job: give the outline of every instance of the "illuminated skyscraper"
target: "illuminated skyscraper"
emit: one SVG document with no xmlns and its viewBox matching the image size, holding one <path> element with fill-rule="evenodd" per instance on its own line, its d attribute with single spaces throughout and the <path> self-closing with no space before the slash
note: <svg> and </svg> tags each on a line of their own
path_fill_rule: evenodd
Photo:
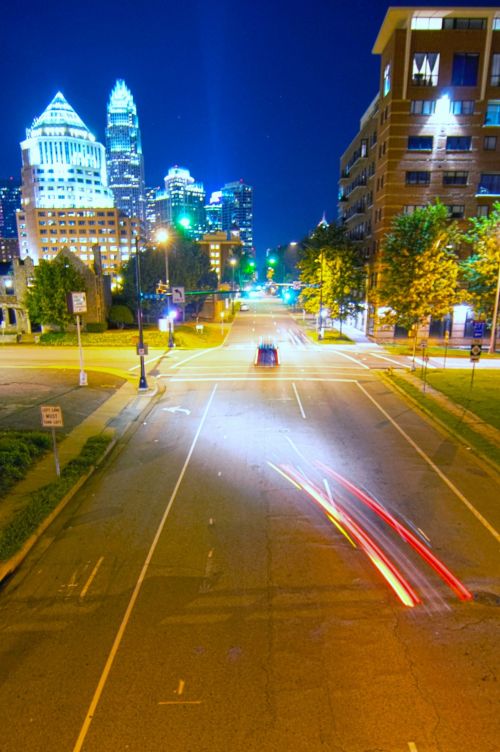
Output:
<svg viewBox="0 0 500 752">
<path fill-rule="evenodd" d="M 199 240 L 206 230 L 205 221 L 205 191 L 202 183 L 196 182 L 187 169 L 177 166 L 170 168 L 165 179 L 165 190 L 157 193 L 157 216 L 160 223 L 167 225 L 179 225 L 184 228 L 190 237 Z"/>
<path fill-rule="evenodd" d="M 113 195 L 107 184 L 105 148 L 99 143 L 61 93 L 58 93 L 40 117 L 36 118 L 22 143 L 22 174 L 21 207 L 17 214 L 19 244 L 21 259 L 29 255 L 35 262 L 40 258 L 51 260 L 63 247 L 67 247 L 89 265 L 93 263 L 95 246 L 99 246 L 104 270 L 116 270 L 129 256 L 133 243 L 134 222 L 114 208 Z"/>
<path fill-rule="evenodd" d="M 123 80 L 118 80 L 112 90 L 107 109 L 106 146 L 107 168 L 109 185 L 113 193 L 116 207 L 130 217 L 137 217 L 144 226 L 146 217 L 146 203 L 144 173 L 144 165 L 137 109 L 131 93 Z"/>
<path fill-rule="evenodd" d="M 0 181 L 0 238 L 17 238 L 16 218 L 16 211 L 20 208 L 21 202 L 21 190 L 19 181 L 11 177 Z"/>
<path fill-rule="evenodd" d="M 230 232 L 236 228 L 239 228 L 239 234 L 244 250 L 250 253 L 253 249 L 253 188 L 241 180 L 225 184 L 222 189 L 222 230 L 226 232 Z"/>
</svg>

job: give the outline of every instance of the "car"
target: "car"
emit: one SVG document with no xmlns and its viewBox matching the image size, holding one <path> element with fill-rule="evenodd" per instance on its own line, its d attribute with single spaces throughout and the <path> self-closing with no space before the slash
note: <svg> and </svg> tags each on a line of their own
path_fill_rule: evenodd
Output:
<svg viewBox="0 0 500 752">
<path fill-rule="evenodd" d="M 266 342 L 261 342 L 257 348 L 254 363 L 255 366 L 274 367 L 280 365 L 278 345 L 271 341 Z"/>
<path fill-rule="evenodd" d="M 249 307 L 246 303 L 240 305 L 240 311 L 244 312 L 249 311 Z"/>
</svg>

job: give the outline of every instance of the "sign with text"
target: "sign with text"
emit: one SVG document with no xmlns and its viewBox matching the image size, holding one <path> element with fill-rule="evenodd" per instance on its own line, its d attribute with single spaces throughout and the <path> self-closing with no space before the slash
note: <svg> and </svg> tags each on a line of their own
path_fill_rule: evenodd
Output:
<svg viewBox="0 0 500 752">
<path fill-rule="evenodd" d="M 75 315 L 81 314 L 87 312 L 86 296 L 86 292 L 72 292 L 67 294 L 67 303 L 69 312 Z"/>
<path fill-rule="evenodd" d="M 473 338 L 476 339 L 482 339 L 484 335 L 484 322 L 478 321 L 480 322 L 475 321 L 473 325 Z"/>
<path fill-rule="evenodd" d="M 63 421 L 62 410 L 60 406 L 48 405 L 42 405 L 40 408 L 41 411 L 42 427 L 51 427 L 49 428 L 63 427 Z"/>
<path fill-rule="evenodd" d="M 483 347 L 479 344 L 472 344 L 470 350 L 470 358 L 471 362 L 476 362 L 480 360 L 481 352 Z"/>
</svg>

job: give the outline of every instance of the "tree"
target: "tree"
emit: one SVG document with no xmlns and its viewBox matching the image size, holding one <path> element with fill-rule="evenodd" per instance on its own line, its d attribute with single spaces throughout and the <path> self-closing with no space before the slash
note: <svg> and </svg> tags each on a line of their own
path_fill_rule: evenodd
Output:
<svg viewBox="0 0 500 752">
<path fill-rule="evenodd" d="M 38 266 L 34 266 L 34 284 L 27 289 L 25 303 L 32 322 L 44 325 L 54 325 L 64 331 L 67 325 L 74 322 L 74 316 L 68 312 L 67 301 L 67 293 L 86 290 L 83 276 L 70 262 L 65 256 L 59 256 L 50 261 L 41 260 Z"/>
<path fill-rule="evenodd" d="M 347 237 L 343 228 L 336 225 L 319 225 L 312 235 L 300 245 L 298 266 L 301 280 L 306 286 L 302 291 L 301 296 L 306 311 L 318 314 L 323 307 L 329 308 L 331 317 L 340 321 L 340 327 L 342 331 L 342 322 L 362 310 L 362 294 L 364 275 L 363 267 L 355 247 Z"/>
<path fill-rule="evenodd" d="M 113 305 L 112 306 L 109 312 L 108 318 L 110 322 L 116 325 L 119 329 L 123 329 L 125 325 L 129 325 L 134 323 L 134 317 L 131 311 L 126 305 Z"/>
<path fill-rule="evenodd" d="M 500 203 L 496 202 L 488 216 L 469 219 L 472 226 L 466 237 L 473 247 L 473 254 L 461 264 L 462 276 L 466 286 L 467 298 L 476 313 L 483 316 L 491 325 L 491 333 L 490 352 L 495 352 L 496 334 L 500 288 Z"/>
<path fill-rule="evenodd" d="M 446 207 L 438 201 L 432 205 L 417 209 L 411 215 L 401 214 L 395 216 L 382 248 L 382 276 L 379 291 L 381 303 L 390 309 L 383 315 L 383 322 L 400 325 L 415 332 L 415 345 L 418 327 L 433 317 L 439 319 L 450 313 L 454 304 L 460 300 L 458 285 L 458 260 L 455 249 L 460 239 L 456 223 L 450 223 Z"/>
<path fill-rule="evenodd" d="M 217 288 L 217 274 L 211 270 L 210 261 L 207 255 L 203 253 L 197 244 L 181 236 L 177 236 L 174 245 L 168 249 L 169 279 L 171 287 L 175 285 L 182 286 L 187 290 L 194 290 L 213 289 Z M 163 250 L 155 247 L 150 247 L 140 253 L 141 277 L 141 289 L 143 294 L 154 294 L 160 281 L 164 282 L 166 273 L 165 264 L 165 255 Z M 136 281 L 136 261 L 135 254 L 123 265 L 122 274 L 124 282 L 122 292 L 114 297 L 114 302 L 125 305 L 135 311 L 137 304 Z M 143 309 L 146 314 L 156 317 L 162 316 L 165 308 L 165 302 L 145 299 L 143 303 Z M 200 296 L 190 296 L 189 302 L 201 306 L 204 298 Z"/>
</svg>

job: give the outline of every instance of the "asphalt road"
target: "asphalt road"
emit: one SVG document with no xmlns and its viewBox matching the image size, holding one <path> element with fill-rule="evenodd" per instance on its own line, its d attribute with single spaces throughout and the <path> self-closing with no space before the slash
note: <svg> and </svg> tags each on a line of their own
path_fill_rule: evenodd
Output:
<svg viewBox="0 0 500 752">
<path fill-rule="evenodd" d="M 262 303 L 239 315 L 223 348 L 202 353 L 174 352 L 153 367 L 167 388 L 146 419 L 81 491 L 0 594 L 0 752 L 64 751 L 259 752 L 326 750 L 336 752 L 497 752 L 500 746 L 498 670 L 499 558 L 499 482 L 467 452 L 434 430 L 379 381 L 373 371 L 377 359 L 366 352 L 318 348 L 304 341 L 293 321 L 275 304 Z M 255 346 L 262 335 L 280 342 L 281 367 L 257 370 L 253 365 Z"/>
</svg>

